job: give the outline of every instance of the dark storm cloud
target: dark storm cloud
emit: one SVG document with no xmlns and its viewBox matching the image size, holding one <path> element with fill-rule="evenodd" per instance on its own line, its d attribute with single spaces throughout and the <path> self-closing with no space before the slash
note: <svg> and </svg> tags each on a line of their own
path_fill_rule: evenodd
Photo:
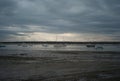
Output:
<svg viewBox="0 0 120 81">
<path fill-rule="evenodd" d="M 18 36 L 20 35 L 16 33 L 23 32 L 25 33 L 30 32 L 38 32 L 57 33 L 67 33 L 65 32 L 74 33 L 85 33 L 100 34 L 113 37 L 118 37 L 118 35 L 120 31 L 120 9 L 120 1 L 118 0 L 0 0 L 0 27 L 1 29 L 10 27 L 15 26 L 16 28 L 17 29 L 13 31 L 11 30 L 7 30 L 7 32 L 3 31 L 1 30 L 0 32 L 2 36 L 12 34 Z M 12 32 L 10 33 L 6 33 L 8 32 Z M 36 25 L 37 27 L 37 28 L 35 27 Z"/>
<path fill-rule="evenodd" d="M 15 5 L 16 5 L 14 1 L 12 0 L 0 0 L 0 15 L 4 15 L 9 16 L 12 14 L 13 14 L 13 10 L 15 9 Z"/>
<path fill-rule="evenodd" d="M 14 1 L 12 0 L 0 0 L 0 40 L 3 40 L 9 38 L 9 37 L 11 34 L 15 34 L 16 33 L 8 30 L 3 30 L 3 27 L 4 29 L 7 25 L 8 26 L 12 24 L 9 24 L 10 19 L 8 17 L 12 16 L 14 14 L 14 10 L 16 5 Z"/>
</svg>

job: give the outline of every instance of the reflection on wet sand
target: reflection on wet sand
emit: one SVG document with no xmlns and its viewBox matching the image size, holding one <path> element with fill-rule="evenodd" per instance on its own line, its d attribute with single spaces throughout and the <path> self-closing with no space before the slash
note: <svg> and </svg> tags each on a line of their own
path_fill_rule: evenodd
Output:
<svg viewBox="0 0 120 81">
<path fill-rule="evenodd" d="M 93 51 L 89 52 L 90 51 L 48 51 L 40 50 L 36 51 L 25 51 L 25 53 L 19 53 L 15 55 L 14 54 L 12 55 L 10 54 L 6 56 L 7 55 L 0 56 L 0 65 L 1 63 L 0 70 L 0 81 L 102 81 L 100 80 L 107 81 L 118 81 L 120 80 L 119 76 L 120 78 L 120 52 L 112 52 L 107 51 L 105 52 L 101 51 L 97 52 Z"/>
</svg>

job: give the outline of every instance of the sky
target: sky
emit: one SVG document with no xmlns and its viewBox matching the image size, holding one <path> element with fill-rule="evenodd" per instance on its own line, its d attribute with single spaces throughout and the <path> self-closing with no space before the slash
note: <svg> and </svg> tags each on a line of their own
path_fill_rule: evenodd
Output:
<svg viewBox="0 0 120 81">
<path fill-rule="evenodd" d="M 57 41 L 105 41 L 120 41 L 120 0 L 0 0 L 0 41 Z"/>
</svg>

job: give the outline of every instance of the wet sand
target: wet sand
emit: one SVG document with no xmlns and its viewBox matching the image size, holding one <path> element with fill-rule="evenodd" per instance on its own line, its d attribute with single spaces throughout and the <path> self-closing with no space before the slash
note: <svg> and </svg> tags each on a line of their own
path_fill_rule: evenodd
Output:
<svg viewBox="0 0 120 81">
<path fill-rule="evenodd" d="M 16 55 L 14 57 L 14 54 L 10 56 L 0 56 L 0 81 L 102 81 L 120 81 L 120 60 L 120 53 L 118 52 L 89 52 L 71 51 L 47 51 L 41 53 L 48 54 L 48 57 L 47 55 L 40 57 L 32 56 L 26 55 L 28 54 Z M 39 52 L 40 54 L 40 51 Z"/>
</svg>

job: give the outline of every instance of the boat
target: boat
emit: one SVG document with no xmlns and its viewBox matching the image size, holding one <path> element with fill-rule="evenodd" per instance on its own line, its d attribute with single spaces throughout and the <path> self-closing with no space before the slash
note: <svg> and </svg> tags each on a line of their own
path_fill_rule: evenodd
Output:
<svg viewBox="0 0 120 81">
<path fill-rule="evenodd" d="M 4 45 L 0 45 L 0 48 L 5 47 L 7 46 Z"/>
<path fill-rule="evenodd" d="M 28 45 L 24 43 L 20 46 L 24 47 L 28 47 Z"/>
<path fill-rule="evenodd" d="M 43 47 L 48 47 L 48 45 L 46 44 L 42 44 Z"/>
<path fill-rule="evenodd" d="M 90 47 L 95 48 L 95 45 L 93 44 L 89 44 L 87 45 L 86 46 L 86 47 L 90 48 L 92 48 Z"/>
<path fill-rule="evenodd" d="M 94 49 L 99 49 L 103 50 L 104 48 L 101 46 L 99 46 Z"/>
<path fill-rule="evenodd" d="M 54 44 L 54 48 L 60 48 L 68 46 L 65 44 L 56 44 L 58 43 Z M 56 43 L 58 38 L 56 34 Z M 64 38 L 63 36 L 63 40 L 64 42 Z"/>
<path fill-rule="evenodd" d="M 64 44 L 55 44 L 54 47 L 57 48 L 66 47 L 66 45 Z"/>
</svg>

